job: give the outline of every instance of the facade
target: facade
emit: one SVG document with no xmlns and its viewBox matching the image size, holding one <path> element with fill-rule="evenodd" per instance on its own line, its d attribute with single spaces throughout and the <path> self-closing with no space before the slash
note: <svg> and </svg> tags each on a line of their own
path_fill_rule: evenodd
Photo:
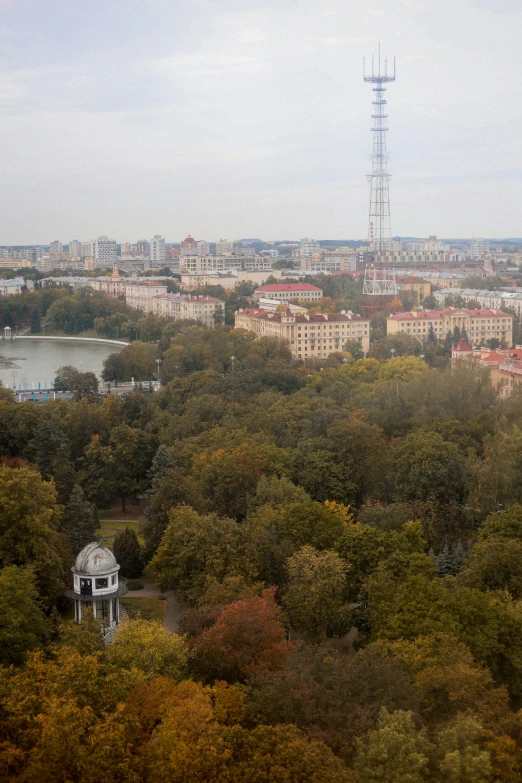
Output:
<svg viewBox="0 0 522 783">
<path fill-rule="evenodd" d="M 472 258 L 480 258 L 484 255 L 489 253 L 490 247 L 490 243 L 483 238 L 474 238 L 471 240 L 469 253 Z"/>
<path fill-rule="evenodd" d="M 470 302 L 478 303 L 482 308 L 500 308 L 504 307 L 514 311 L 520 316 L 522 316 L 522 292 L 517 290 L 496 291 L 492 291 L 481 289 L 466 289 L 458 288 L 452 290 L 450 294 L 444 290 L 434 292 L 433 296 L 439 305 L 443 306 L 447 297 L 452 296 L 461 298 L 467 304 Z"/>
<path fill-rule="evenodd" d="M 365 354 L 369 349 L 370 320 L 347 311 L 340 314 L 318 314 L 314 315 L 293 313 L 289 310 L 282 312 L 269 311 L 262 309 L 238 310 L 235 317 L 235 328 L 251 331 L 260 337 L 267 336 L 285 340 L 289 346 L 293 359 L 326 358 L 332 353 L 342 351 L 347 340 L 358 340 Z"/>
<path fill-rule="evenodd" d="M 320 247 L 320 243 L 313 239 L 307 238 L 303 238 L 300 242 L 300 257 L 311 258 L 314 253 L 319 253 L 321 248 Z"/>
<path fill-rule="evenodd" d="M 26 290 L 34 285 L 32 281 L 25 281 L 23 277 L 16 277 L 10 280 L 0 280 L 0 298 L 12 295 L 17 295 L 22 293 Z"/>
<path fill-rule="evenodd" d="M 428 273 L 423 275 L 423 279 L 433 285 L 435 285 L 441 288 L 458 288 L 462 283 L 466 276 L 465 274 L 455 273 Z"/>
<path fill-rule="evenodd" d="M 92 542 L 83 548 L 76 558 L 75 564 L 72 568 L 73 576 L 73 589 L 65 589 L 65 595 L 74 601 L 76 623 L 81 623 L 86 609 L 91 609 L 95 618 L 101 623 L 104 636 L 110 635 L 116 628 L 120 621 L 120 613 L 119 598 L 127 592 L 126 580 L 119 576 L 118 572 L 120 568 L 112 552 L 97 542 Z"/>
<path fill-rule="evenodd" d="M 481 367 L 489 368 L 491 384 L 498 390 L 501 397 L 509 397 L 515 386 L 522 382 L 522 348 L 508 349 L 486 350 L 471 347 L 465 340 L 461 339 L 458 344 L 452 351 L 452 364 L 464 360 Z"/>
<path fill-rule="evenodd" d="M 513 322 L 513 316 L 496 309 L 473 310 L 462 308 L 449 307 L 443 310 L 435 311 L 426 311 L 402 312 L 390 315 L 387 319 L 387 334 L 405 333 L 421 339 L 428 336 L 431 327 L 437 339 L 442 340 L 457 327 L 461 330 L 465 330 L 471 342 L 478 345 L 488 339 L 496 338 L 508 346 L 512 346 Z"/>
<path fill-rule="evenodd" d="M 151 262 L 159 265 L 163 265 L 165 261 L 166 256 L 165 249 L 165 239 L 159 235 L 155 235 L 150 241 L 150 260 Z"/>
<path fill-rule="evenodd" d="M 180 244 L 180 256 L 191 255 L 197 255 L 198 248 L 197 246 L 197 242 L 190 234 Z"/>
<path fill-rule="evenodd" d="M 215 328 L 217 319 L 223 321 L 224 317 L 224 302 L 214 297 L 206 296 L 194 296 L 182 294 L 167 294 L 166 291 L 163 295 L 157 296 L 153 299 L 153 313 L 158 316 L 169 317 L 179 320 L 191 319 L 199 321 L 209 328 Z M 221 320 L 216 314 L 221 314 Z"/>
<path fill-rule="evenodd" d="M 209 243 L 203 240 L 201 240 L 197 242 L 197 251 L 198 255 L 203 256 L 208 256 L 210 253 L 210 248 Z"/>
<path fill-rule="evenodd" d="M 167 295 L 167 285 L 159 285 L 153 282 L 135 282 L 137 283 L 127 282 L 124 285 L 124 295 L 125 301 L 128 306 L 148 313 L 154 311 L 154 297 Z"/>
<path fill-rule="evenodd" d="M 229 242 L 227 239 L 220 239 L 216 244 L 216 255 L 232 255 L 234 251 L 234 241 Z"/>
<path fill-rule="evenodd" d="M 431 284 L 422 278 L 408 275 L 401 275 L 396 277 L 397 288 L 399 292 L 402 291 L 413 292 L 416 298 L 415 303 L 421 305 L 425 298 L 431 294 Z"/>
<path fill-rule="evenodd" d="M 105 236 L 99 236 L 94 242 L 94 250 L 93 254 L 97 262 L 97 266 L 101 268 L 111 267 L 117 262 L 117 252 L 116 241 Z"/>
<path fill-rule="evenodd" d="M 87 242 L 81 242 L 81 248 L 80 257 L 90 257 L 94 258 L 94 241 L 89 241 Z"/>
<path fill-rule="evenodd" d="M 319 273 L 323 272 L 356 271 L 358 264 L 358 259 L 357 252 L 350 248 L 340 248 L 333 251 L 321 250 L 312 254 L 311 256 L 300 256 L 300 270 Z"/>
<path fill-rule="evenodd" d="M 51 242 L 50 243 L 50 253 L 53 254 L 57 255 L 62 253 L 63 251 L 63 246 L 61 241 L 56 240 Z"/>
<path fill-rule="evenodd" d="M 146 239 L 141 239 L 137 241 L 137 251 L 138 255 L 147 256 L 149 255 L 149 243 Z"/>
<path fill-rule="evenodd" d="M 276 284 L 267 284 L 256 289 L 253 296 L 255 300 L 262 298 L 266 298 L 277 299 L 283 301 L 291 301 L 300 300 L 308 304 L 318 303 L 324 295 L 321 289 L 308 283 L 278 283 Z"/>
<path fill-rule="evenodd" d="M 78 240 L 69 240 L 69 256 L 72 260 L 72 258 L 78 258 L 82 256 L 82 243 Z"/>
</svg>

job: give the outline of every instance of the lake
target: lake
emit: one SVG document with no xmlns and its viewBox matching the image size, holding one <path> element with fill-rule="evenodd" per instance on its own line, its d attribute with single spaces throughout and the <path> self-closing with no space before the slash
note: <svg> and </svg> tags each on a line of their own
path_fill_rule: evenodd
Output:
<svg viewBox="0 0 522 783">
<path fill-rule="evenodd" d="M 71 365 L 84 372 L 89 371 L 93 372 L 100 378 L 104 361 L 110 353 L 120 351 L 123 346 L 77 340 L 39 340 L 23 339 L 5 340 L 0 338 L 0 379 L 4 386 L 13 388 L 13 384 L 31 387 L 40 383 L 42 388 L 47 384 L 48 389 L 58 368 L 65 365 Z"/>
</svg>

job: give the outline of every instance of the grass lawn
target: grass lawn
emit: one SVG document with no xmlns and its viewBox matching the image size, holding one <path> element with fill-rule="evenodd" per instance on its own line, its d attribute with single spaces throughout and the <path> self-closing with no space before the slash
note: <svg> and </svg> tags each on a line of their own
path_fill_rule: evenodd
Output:
<svg viewBox="0 0 522 783">
<path fill-rule="evenodd" d="M 120 598 L 120 602 L 127 612 L 130 619 L 134 619 L 139 613 L 142 619 L 156 621 L 162 624 L 166 606 L 166 599 L 132 597 L 128 598 Z"/>
<path fill-rule="evenodd" d="M 108 510 L 99 510 L 100 525 L 97 532 L 98 540 L 105 546 L 112 548 L 115 536 L 127 527 L 134 529 L 141 543 L 143 543 L 139 535 L 139 520 L 141 512 L 138 507 L 129 506 L 127 511 L 124 515 L 120 507 L 113 508 Z"/>
</svg>

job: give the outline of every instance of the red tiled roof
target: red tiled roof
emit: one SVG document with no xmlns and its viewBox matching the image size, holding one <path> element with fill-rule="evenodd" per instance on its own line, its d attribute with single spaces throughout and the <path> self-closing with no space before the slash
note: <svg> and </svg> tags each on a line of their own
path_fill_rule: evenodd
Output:
<svg viewBox="0 0 522 783">
<path fill-rule="evenodd" d="M 472 348 L 469 344 L 465 338 L 460 338 L 459 342 L 454 350 L 463 351 L 472 351 Z"/>
<path fill-rule="evenodd" d="M 287 292 L 300 291 L 310 291 L 321 292 L 321 289 L 308 283 L 288 283 L 284 284 L 268 284 L 256 289 L 256 292 L 273 292 L 278 291 L 282 292 L 289 291 Z"/>
</svg>

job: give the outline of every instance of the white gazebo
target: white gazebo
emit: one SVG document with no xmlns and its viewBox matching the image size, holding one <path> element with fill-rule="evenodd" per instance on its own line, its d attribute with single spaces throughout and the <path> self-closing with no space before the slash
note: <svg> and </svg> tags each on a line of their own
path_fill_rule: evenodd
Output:
<svg viewBox="0 0 522 783">
<path fill-rule="evenodd" d="M 95 618 L 102 624 L 102 629 L 105 635 L 117 627 L 120 619 L 119 597 L 123 595 L 128 591 L 126 580 L 118 574 L 120 567 L 111 551 L 97 542 L 93 542 L 86 545 L 77 556 L 75 564 L 72 568 L 74 583 L 73 589 L 66 589 L 65 594 L 75 602 L 75 620 L 80 623 L 84 613 L 87 608 L 91 609 Z"/>
</svg>

